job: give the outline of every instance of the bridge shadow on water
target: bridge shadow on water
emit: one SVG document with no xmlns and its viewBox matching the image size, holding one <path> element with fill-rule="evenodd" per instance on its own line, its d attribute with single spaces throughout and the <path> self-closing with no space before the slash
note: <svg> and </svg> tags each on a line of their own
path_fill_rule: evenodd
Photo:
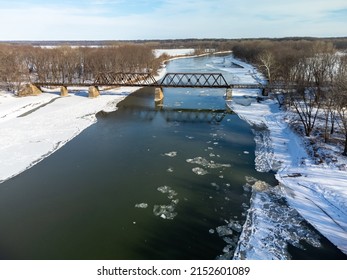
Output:
<svg viewBox="0 0 347 280">
<path fill-rule="evenodd" d="M 124 115 L 128 115 L 130 117 L 135 117 L 142 121 L 153 121 L 157 116 L 163 119 L 167 122 L 184 122 L 199 123 L 203 122 L 212 123 L 218 123 L 222 122 L 224 118 L 228 115 L 234 114 L 234 112 L 228 109 L 200 109 L 178 108 L 172 108 L 158 107 L 152 108 L 137 106 L 122 106 L 117 110 L 121 110 Z"/>
<path fill-rule="evenodd" d="M 134 118 L 140 121 L 144 121 L 151 122 L 157 118 L 169 122 L 200 123 L 212 123 L 217 124 L 223 121 L 224 118 L 229 115 L 236 114 L 225 104 L 225 108 L 217 108 L 208 105 L 204 106 L 198 106 L 198 108 L 194 108 L 196 106 L 182 102 L 178 104 L 166 100 L 165 96 L 161 101 L 154 101 L 154 88 L 144 88 L 133 93 L 117 105 L 119 113 L 122 113 L 123 117 Z M 184 99 L 188 96 L 184 96 L 183 101 Z M 104 114 L 103 112 L 98 114 Z"/>
</svg>

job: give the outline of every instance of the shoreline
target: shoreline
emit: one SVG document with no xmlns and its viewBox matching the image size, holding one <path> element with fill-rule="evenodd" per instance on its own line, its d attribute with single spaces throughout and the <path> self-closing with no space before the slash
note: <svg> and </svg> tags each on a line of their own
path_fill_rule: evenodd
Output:
<svg viewBox="0 0 347 280">
<path fill-rule="evenodd" d="M 264 172 L 271 170 L 275 172 L 275 176 L 279 183 L 279 188 L 278 192 L 285 198 L 290 206 L 300 213 L 301 216 L 323 235 L 341 251 L 347 256 L 347 192 L 345 184 L 347 181 L 347 172 L 324 166 L 320 166 L 315 164 L 307 153 L 305 144 L 303 140 L 302 136 L 298 135 L 290 128 L 289 123 L 286 119 L 286 112 L 280 109 L 276 100 L 268 99 L 259 103 L 254 100 L 258 93 L 249 93 L 245 94 L 239 90 L 234 96 L 233 102 L 230 106 L 238 115 L 252 126 L 260 128 L 266 128 L 269 135 L 256 144 L 263 151 L 261 163 L 266 165 L 259 168 L 265 168 Z M 253 96 L 253 100 L 246 104 L 242 100 L 252 100 Z M 256 231 L 251 234 L 257 234 Z"/>
</svg>

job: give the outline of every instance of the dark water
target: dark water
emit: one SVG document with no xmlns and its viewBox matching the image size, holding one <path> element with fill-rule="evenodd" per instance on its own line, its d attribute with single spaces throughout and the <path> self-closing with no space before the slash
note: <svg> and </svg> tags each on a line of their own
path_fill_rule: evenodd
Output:
<svg viewBox="0 0 347 280">
<path fill-rule="evenodd" d="M 164 89 L 164 103 L 160 107 L 154 105 L 154 89 L 148 88 L 134 93 L 120 103 L 117 111 L 109 114 L 99 113 L 97 123 L 86 130 L 48 158 L 16 177 L 0 185 L 0 258 L 5 259 L 214 259 L 221 254 L 226 244 L 216 233 L 216 229 L 231 219 L 242 225 L 251 195 L 243 189 L 246 176 L 252 176 L 274 185 L 276 181 L 271 173 L 257 173 L 254 168 L 254 155 L 255 145 L 251 128 L 234 113 L 225 109 L 224 90 L 208 90 Z M 169 71 L 191 71 L 196 68 L 206 70 L 204 66 L 211 58 L 201 58 L 175 62 L 169 65 Z M 302 253 L 294 248 L 291 253 L 299 259 Z"/>
</svg>

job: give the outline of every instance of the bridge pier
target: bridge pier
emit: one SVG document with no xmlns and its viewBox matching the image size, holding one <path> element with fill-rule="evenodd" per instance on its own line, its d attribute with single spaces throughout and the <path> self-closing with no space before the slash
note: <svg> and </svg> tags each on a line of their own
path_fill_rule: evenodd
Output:
<svg viewBox="0 0 347 280">
<path fill-rule="evenodd" d="M 269 94 L 270 89 L 266 87 L 262 89 L 262 96 L 268 96 Z"/>
<path fill-rule="evenodd" d="M 100 95 L 100 92 L 97 86 L 90 86 L 88 92 L 89 93 L 88 97 L 90 98 L 94 98 Z"/>
<path fill-rule="evenodd" d="M 69 96 L 68 95 L 68 91 L 66 86 L 61 86 L 60 92 L 61 92 L 60 96 L 63 97 Z"/>
<path fill-rule="evenodd" d="M 158 87 L 160 88 L 155 88 L 155 102 L 159 102 L 159 101 L 163 100 L 164 96 L 162 88 Z"/>
<path fill-rule="evenodd" d="M 42 92 L 40 88 L 32 84 L 28 84 L 23 87 L 23 88 L 19 90 L 17 95 L 21 97 L 26 96 L 30 96 L 34 95 L 35 96 L 41 94 Z"/>
<path fill-rule="evenodd" d="M 232 99 L 232 88 L 227 88 L 226 91 L 226 99 L 227 101 L 231 101 Z"/>
</svg>

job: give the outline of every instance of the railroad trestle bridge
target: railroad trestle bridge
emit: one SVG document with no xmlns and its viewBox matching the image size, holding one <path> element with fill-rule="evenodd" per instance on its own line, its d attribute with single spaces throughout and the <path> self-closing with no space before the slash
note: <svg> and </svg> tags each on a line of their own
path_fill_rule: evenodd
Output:
<svg viewBox="0 0 347 280">
<path fill-rule="evenodd" d="M 257 89 L 266 90 L 266 86 L 259 83 L 257 84 L 227 83 L 224 77 L 221 73 L 209 73 L 205 72 L 199 73 L 168 73 L 161 79 L 157 80 L 152 74 L 148 73 L 103 72 L 105 73 L 99 73 L 95 76 L 94 81 L 72 82 L 74 81 L 64 82 L 60 82 L 40 81 L 34 82 L 27 86 L 24 90 L 36 92 L 40 92 L 43 87 L 61 87 L 61 96 L 65 96 L 68 95 L 67 87 L 89 87 L 89 97 L 95 97 L 100 95 L 100 87 L 155 87 L 155 100 L 158 101 L 162 100 L 164 96 L 163 92 L 163 88 L 222 88 L 226 89 L 226 98 L 231 100 L 232 94 L 232 89 L 238 88 Z M 20 92 L 19 95 L 28 95 L 28 93 Z"/>
</svg>

